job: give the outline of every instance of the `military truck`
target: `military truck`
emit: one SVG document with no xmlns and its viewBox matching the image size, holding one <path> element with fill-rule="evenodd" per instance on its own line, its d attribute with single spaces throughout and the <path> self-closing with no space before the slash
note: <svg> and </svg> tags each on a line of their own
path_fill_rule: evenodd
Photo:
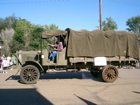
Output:
<svg viewBox="0 0 140 105">
<path fill-rule="evenodd" d="M 43 47 L 42 46 L 40 51 L 26 51 L 20 52 L 19 57 L 22 61 L 21 62 L 22 68 L 20 73 L 20 77 L 23 82 L 27 84 L 37 83 L 40 77 L 40 75 L 45 73 L 50 69 L 57 69 L 57 70 L 65 68 L 64 70 L 74 69 L 75 70 L 80 71 L 81 69 L 85 69 L 89 71 L 94 76 L 98 74 L 100 74 L 102 78 L 105 82 L 113 82 L 117 79 L 118 75 L 118 68 L 124 65 L 136 66 L 136 62 L 139 58 L 139 51 L 138 38 L 136 34 L 123 31 L 115 31 L 111 30 L 105 31 L 98 30 L 90 31 L 85 30 L 77 31 L 68 28 L 65 30 L 58 30 L 54 32 L 50 33 L 42 33 L 42 37 L 41 38 L 42 40 L 41 45 L 43 44 L 43 40 L 48 38 L 55 37 L 62 41 L 64 46 L 64 48 L 61 52 L 57 53 L 56 58 L 54 63 L 52 64 L 48 62 L 49 51 L 47 49 L 43 49 Z"/>
</svg>

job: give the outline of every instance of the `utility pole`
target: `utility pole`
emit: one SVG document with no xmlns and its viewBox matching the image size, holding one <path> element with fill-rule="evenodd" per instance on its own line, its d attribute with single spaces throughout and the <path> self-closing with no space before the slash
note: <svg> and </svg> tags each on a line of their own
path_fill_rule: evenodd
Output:
<svg viewBox="0 0 140 105">
<path fill-rule="evenodd" d="M 102 30 L 102 0 L 99 0 L 99 11 L 100 23 L 100 30 Z"/>
</svg>

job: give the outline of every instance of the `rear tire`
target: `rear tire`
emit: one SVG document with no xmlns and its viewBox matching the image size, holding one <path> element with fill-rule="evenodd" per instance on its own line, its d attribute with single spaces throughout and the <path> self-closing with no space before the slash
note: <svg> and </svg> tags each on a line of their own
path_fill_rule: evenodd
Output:
<svg viewBox="0 0 140 105">
<path fill-rule="evenodd" d="M 113 82 L 117 79 L 118 75 L 118 70 L 116 69 L 117 68 L 112 65 L 109 65 L 105 67 L 104 68 L 102 72 L 102 77 L 105 82 Z"/>
<path fill-rule="evenodd" d="M 20 77 L 22 81 L 26 84 L 33 84 L 37 83 L 37 82 L 40 77 L 40 73 L 37 67 L 36 67 L 32 65 L 27 65 L 23 67 L 20 73 Z"/>
</svg>

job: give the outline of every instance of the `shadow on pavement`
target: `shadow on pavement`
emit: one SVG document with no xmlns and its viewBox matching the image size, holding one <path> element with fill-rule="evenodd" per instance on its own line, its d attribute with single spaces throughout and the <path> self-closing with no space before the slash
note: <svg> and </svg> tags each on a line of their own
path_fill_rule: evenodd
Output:
<svg viewBox="0 0 140 105">
<path fill-rule="evenodd" d="M 140 94 L 140 92 L 134 91 L 132 92 L 135 93 Z"/>
<path fill-rule="evenodd" d="M 96 104 L 91 102 L 78 96 L 74 94 L 75 96 L 81 100 L 87 104 L 85 105 L 98 105 Z"/>
<path fill-rule="evenodd" d="M 46 74 L 42 75 L 41 75 L 40 79 L 75 79 L 73 78 L 78 79 L 90 79 L 98 81 L 102 81 L 101 80 L 99 76 L 96 77 L 91 75 L 92 74 L 88 71 L 81 71 L 77 72 L 47 72 Z"/>
<path fill-rule="evenodd" d="M 30 89 L 0 89 L 0 105 L 54 105 L 44 97 L 38 92 L 36 92 L 38 91 L 34 88 Z"/>
<path fill-rule="evenodd" d="M 12 75 L 8 77 L 5 81 L 10 80 L 19 80 L 20 78 L 20 76 L 18 75 Z"/>
<path fill-rule="evenodd" d="M 86 71 L 72 72 L 64 72 L 66 71 L 61 72 L 57 72 L 53 71 L 55 72 L 47 72 L 47 73 L 40 76 L 40 80 L 43 79 L 41 80 L 46 79 L 46 80 L 49 79 L 89 79 L 97 81 L 102 82 L 102 78 L 101 80 L 100 76 L 92 76 L 90 72 Z M 16 80 L 20 81 L 20 76 L 18 75 L 12 75 L 5 80 L 5 81 L 10 80 Z"/>
</svg>

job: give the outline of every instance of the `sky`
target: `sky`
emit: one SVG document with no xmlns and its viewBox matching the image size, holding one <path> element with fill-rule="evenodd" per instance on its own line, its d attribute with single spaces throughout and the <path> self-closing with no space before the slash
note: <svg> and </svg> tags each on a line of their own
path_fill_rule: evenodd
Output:
<svg viewBox="0 0 140 105">
<path fill-rule="evenodd" d="M 3 18 L 14 15 L 23 19 L 25 19 L 36 25 L 48 25 L 55 24 L 61 30 L 65 30 L 66 28 L 70 28 L 74 30 L 81 30 L 83 29 L 91 31 L 93 30 L 97 30 L 100 24 L 99 23 L 99 0 L 0 0 L 0 18 Z M 122 30 L 126 31 L 127 28 L 126 23 L 127 20 L 133 17 L 140 16 L 140 0 L 101 0 L 102 2 L 102 21 L 103 21 L 110 17 L 115 21 L 118 27 L 118 31 Z"/>
</svg>

